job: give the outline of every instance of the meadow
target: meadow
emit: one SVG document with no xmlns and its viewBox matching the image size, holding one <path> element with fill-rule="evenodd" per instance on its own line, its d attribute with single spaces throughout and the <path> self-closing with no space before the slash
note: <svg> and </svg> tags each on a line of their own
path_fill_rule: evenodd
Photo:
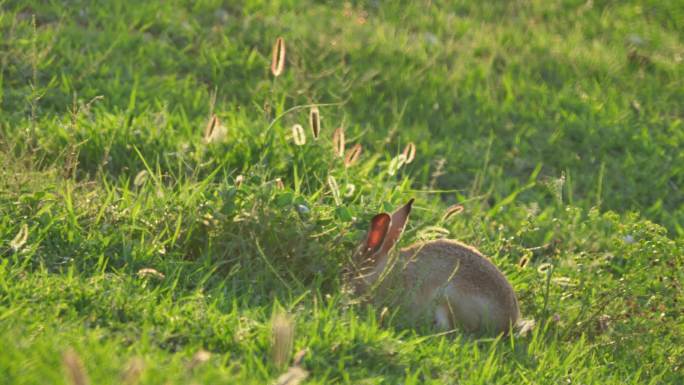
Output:
<svg viewBox="0 0 684 385">
<path fill-rule="evenodd" d="M 684 384 L 684 3 L 680 1 L 529 0 L 357 2 L 259 1 L 0 1 L 0 384 L 266 384 L 290 372 L 289 384 L 585 384 Z M 403 326 L 397 313 L 359 304 L 345 286 L 344 272 L 373 215 L 412 199 L 417 199 L 401 244 L 444 237 L 457 239 L 481 249 L 506 274 L 517 292 L 524 317 L 537 321 L 530 333 L 486 338 Z M 282 74 L 271 73 L 272 49 L 279 36 L 287 47 Z M 292 346 L 274 346 L 274 333 L 291 334 Z M 309 125 L 312 109 L 320 114 L 318 139 Z M 403 152 L 415 146 L 414 160 Z"/>
</svg>

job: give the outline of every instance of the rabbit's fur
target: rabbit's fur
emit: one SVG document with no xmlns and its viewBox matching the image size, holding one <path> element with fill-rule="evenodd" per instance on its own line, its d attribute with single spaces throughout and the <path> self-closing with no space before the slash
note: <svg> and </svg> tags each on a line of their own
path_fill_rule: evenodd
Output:
<svg viewBox="0 0 684 385">
<path fill-rule="evenodd" d="M 468 332 L 505 333 L 518 324 L 520 317 L 518 302 L 514 290 L 506 278 L 490 261 L 474 248 L 452 240 L 436 240 L 413 244 L 394 253 L 390 252 L 404 229 L 413 201 L 411 201 L 391 215 L 385 213 L 374 216 L 367 237 L 357 252 L 355 258 L 357 265 L 354 282 L 357 293 L 368 293 L 374 301 L 401 306 L 401 314 L 412 320 L 429 318 L 442 330 L 450 330 L 459 326 Z"/>
</svg>

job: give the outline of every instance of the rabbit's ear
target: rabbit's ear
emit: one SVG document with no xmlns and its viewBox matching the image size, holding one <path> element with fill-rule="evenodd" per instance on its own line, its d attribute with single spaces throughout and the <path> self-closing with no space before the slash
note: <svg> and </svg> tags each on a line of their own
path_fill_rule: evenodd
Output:
<svg viewBox="0 0 684 385">
<path fill-rule="evenodd" d="M 391 218 L 387 213 L 381 213 L 372 218 L 370 227 L 365 244 L 365 251 L 367 252 L 374 253 L 382 246 L 388 232 L 390 226 Z"/>
<path fill-rule="evenodd" d="M 410 213 L 414 199 L 411 199 L 402 207 L 394 212 L 391 217 L 391 223 L 380 252 L 381 254 L 388 253 L 398 240 L 404 229 Z"/>
</svg>

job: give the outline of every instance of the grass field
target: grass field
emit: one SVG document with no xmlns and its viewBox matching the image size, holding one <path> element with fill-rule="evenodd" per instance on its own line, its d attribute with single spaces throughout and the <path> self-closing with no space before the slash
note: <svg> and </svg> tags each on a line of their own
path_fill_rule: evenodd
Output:
<svg viewBox="0 0 684 385">
<path fill-rule="evenodd" d="M 60 2 L 0 1 L 0 384 L 168 384 L 271 384 L 286 370 L 296 352 L 307 350 L 299 366 L 308 373 L 307 384 L 684 384 L 684 3 L 680 1 L 502 1 L 330 2 L 268 1 Z M 524 317 L 536 319 L 537 327 L 525 337 L 477 338 L 459 333 L 439 335 L 427 325 L 415 329 L 403 326 L 394 310 L 380 321 L 380 309 L 358 305 L 344 287 L 343 272 L 372 215 L 415 197 L 417 202 L 401 244 L 447 236 L 473 245 L 491 257 L 516 288 Z M 272 318 L 283 311 L 290 313 L 295 338 L 281 365 L 272 355 Z M 344 127 L 347 150 L 362 145 L 359 161 L 349 164 L 335 154 L 332 137 L 336 128 Z M 287 52 L 284 73 L 275 79 L 270 70 L 272 45 L 282 35 Z M 321 136 L 315 141 L 309 128 L 310 106 L 319 105 Z M 399 156 L 410 141 L 416 144 L 416 160 L 403 165 Z M 204 129 L 213 113 L 222 124 L 207 141 Z M 293 124 L 303 125 L 306 143 L 293 140 Z M 462 204 L 463 212 L 445 218 L 446 208 Z"/>
</svg>

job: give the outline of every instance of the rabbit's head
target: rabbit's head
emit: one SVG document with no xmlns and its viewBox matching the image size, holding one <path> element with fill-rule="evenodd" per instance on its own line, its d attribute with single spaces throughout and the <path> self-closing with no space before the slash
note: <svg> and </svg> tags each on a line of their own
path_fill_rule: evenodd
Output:
<svg viewBox="0 0 684 385">
<path fill-rule="evenodd" d="M 387 264 L 389 255 L 393 248 L 396 244 L 405 227 L 411 210 L 414 199 L 410 199 L 408 203 L 391 214 L 385 213 L 381 213 L 374 216 L 371 220 L 369 230 L 364 240 L 357 249 L 352 259 L 355 285 L 357 290 L 363 290 L 374 283 L 383 271 Z"/>
</svg>

